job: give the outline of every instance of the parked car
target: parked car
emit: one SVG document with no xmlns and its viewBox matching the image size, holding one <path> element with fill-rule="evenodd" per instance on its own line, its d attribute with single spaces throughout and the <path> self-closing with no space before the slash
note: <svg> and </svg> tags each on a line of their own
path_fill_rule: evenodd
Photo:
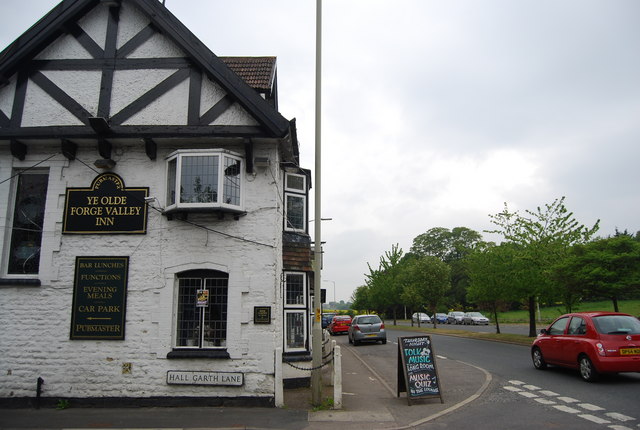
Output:
<svg viewBox="0 0 640 430">
<path fill-rule="evenodd" d="M 457 311 L 453 311 L 448 313 L 447 319 L 448 319 L 447 323 L 450 324 L 462 324 L 463 322 L 464 312 Z"/>
<path fill-rule="evenodd" d="M 546 328 L 541 330 L 530 350 L 535 369 L 544 369 L 550 364 L 577 369 L 582 379 L 589 382 L 597 380 L 600 373 L 640 372 L 640 321 L 631 315 L 611 312 L 587 312 L 562 315 Z"/>
<path fill-rule="evenodd" d="M 444 324 L 446 324 L 448 320 L 448 318 L 447 314 L 441 313 L 436 313 L 433 318 L 435 318 L 437 323 Z"/>
<path fill-rule="evenodd" d="M 479 312 L 469 312 L 464 314 L 463 320 L 463 324 L 468 325 L 488 325 L 490 320 Z"/>
<path fill-rule="evenodd" d="M 431 322 L 431 318 L 425 313 L 414 313 L 412 316 L 412 322 L 417 323 L 429 323 Z"/>
<path fill-rule="evenodd" d="M 333 317 L 331 322 L 327 328 L 331 335 L 346 334 L 352 321 L 351 317 L 347 315 L 337 315 Z"/>
<path fill-rule="evenodd" d="M 379 341 L 383 344 L 387 343 L 385 325 L 378 315 L 358 315 L 353 318 L 351 325 L 348 330 L 348 339 L 355 347 L 364 341 L 371 341 L 375 342 Z"/>
<path fill-rule="evenodd" d="M 332 320 L 335 315 L 334 313 L 324 313 L 323 312 L 321 322 L 323 330 L 324 329 L 328 327 Z"/>
</svg>

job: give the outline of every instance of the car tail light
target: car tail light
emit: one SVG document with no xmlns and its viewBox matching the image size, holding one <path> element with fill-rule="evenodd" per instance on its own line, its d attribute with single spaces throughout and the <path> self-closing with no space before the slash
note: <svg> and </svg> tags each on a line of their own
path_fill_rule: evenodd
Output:
<svg viewBox="0 0 640 430">
<path fill-rule="evenodd" d="M 380 326 L 381 331 L 383 329 L 385 329 L 385 326 L 383 322 Z"/>
<path fill-rule="evenodd" d="M 602 343 L 597 343 L 596 345 L 598 352 L 598 354 L 602 356 L 606 356 L 606 353 L 604 347 Z"/>
<path fill-rule="evenodd" d="M 352 324 L 353 330 L 358 331 L 360 331 L 360 329 L 358 325 L 356 324 Z"/>
</svg>

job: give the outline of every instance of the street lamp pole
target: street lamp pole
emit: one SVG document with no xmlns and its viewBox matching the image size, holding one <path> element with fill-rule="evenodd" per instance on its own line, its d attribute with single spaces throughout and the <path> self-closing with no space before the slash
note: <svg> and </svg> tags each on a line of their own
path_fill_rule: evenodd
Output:
<svg viewBox="0 0 640 430">
<path fill-rule="evenodd" d="M 321 299 L 321 263 L 322 257 L 321 218 L 321 53 L 322 19 L 322 0 L 316 0 L 316 52 L 315 127 L 315 195 L 314 246 L 314 319 L 312 327 L 312 368 L 311 375 L 312 397 L 312 404 L 316 406 L 320 405 L 322 401 L 321 371 L 322 359 Z"/>
</svg>

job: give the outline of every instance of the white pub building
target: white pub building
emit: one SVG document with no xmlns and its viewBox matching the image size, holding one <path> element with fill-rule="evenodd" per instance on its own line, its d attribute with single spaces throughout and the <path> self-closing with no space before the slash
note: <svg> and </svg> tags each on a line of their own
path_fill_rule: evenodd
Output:
<svg viewBox="0 0 640 430">
<path fill-rule="evenodd" d="M 309 171 L 300 167 L 295 121 L 285 119 L 278 111 L 276 57 L 217 57 L 157 0 L 64 0 L 0 53 L 0 375 L 0 405 L 54 404 L 65 399 L 71 404 L 102 405 L 135 404 L 274 405 L 279 384 L 308 384 L 309 373 L 298 369 L 310 367 L 311 247 L 308 231 Z"/>
</svg>

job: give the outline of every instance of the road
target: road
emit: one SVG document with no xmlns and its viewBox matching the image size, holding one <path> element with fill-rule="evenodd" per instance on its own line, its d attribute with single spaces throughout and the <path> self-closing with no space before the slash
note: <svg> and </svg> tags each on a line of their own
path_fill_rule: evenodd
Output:
<svg viewBox="0 0 640 430">
<path fill-rule="evenodd" d="M 492 376 L 492 382 L 488 390 L 478 399 L 456 412 L 424 425 L 425 429 L 451 428 L 496 429 L 508 428 L 527 429 L 554 428 L 585 430 L 610 428 L 616 430 L 640 429 L 640 410 L 637 405 L 640 392 L 640 374 L 627 374 L 606 376 L 598 383 L 586 383 L 578 376 L 577 372 L 553 367 L 545 371 L 535 370 L 532 366 L 528 347 L 487 341 L 432 334 L 433 349 L 439 360 L 457 360 L 487 370 Z M 416 336 L 416 331 L 388 330 L 388 343 L 384 345 L 363 345 L 356 348 L 347 344 L 346 336 L 334 337 L 342 346 L 355 352 L 382 377 L 389 386 L 396 387 L 397 363 L 397 338 L 401 336 Z M 443 393 L 456 388 L 446 386 L 447 380 L 441 381 Z"/>
</svg>

